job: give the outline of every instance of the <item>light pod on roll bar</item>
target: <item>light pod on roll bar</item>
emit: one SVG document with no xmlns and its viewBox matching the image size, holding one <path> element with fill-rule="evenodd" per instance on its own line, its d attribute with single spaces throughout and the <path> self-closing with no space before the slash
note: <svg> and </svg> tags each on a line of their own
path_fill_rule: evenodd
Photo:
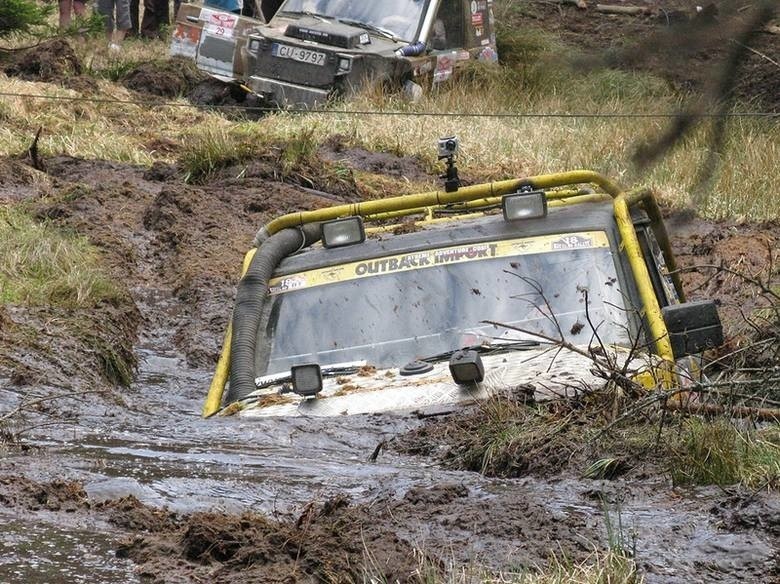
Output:
<svg viewBox="0 0 780 584">
<path fill-rule="evenodd" d="M 292 384 L 294 393 L 306 398 L 310 398 L 315 397 L 323 389 L 323 379 L 320 365 L 316 364 L 305 364 L 292 366 L 290 371 Z"/>
<path fill-rule="evenodd" d="M 323 246 L 327 248 L 334 248 L 352 245 L 364 242 L 366 237 L 362 219 L 358 216 L 354 216 L 321 223 L 322 240 Z"/>
<path fill-rule="evenodd" d="M 526 191 L 520 191 L 516 193 L 506 195 L 502 197 L 502 208 L 505 221 L 514 221 L 527 219 L 542 218 L 547 215 L 547 200 L 545 192 L 540 190 Z"/>
</svg>

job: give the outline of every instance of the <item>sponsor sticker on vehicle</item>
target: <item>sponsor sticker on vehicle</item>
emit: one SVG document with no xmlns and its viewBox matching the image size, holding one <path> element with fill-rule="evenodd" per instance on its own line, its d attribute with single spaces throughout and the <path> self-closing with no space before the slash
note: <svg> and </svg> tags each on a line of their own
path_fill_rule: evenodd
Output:
<svg viewBox="0 0 780 584">
<path fill-rule="evenodd" d="M 172 35 L 171 50 L 171 55 L 194 59 L 196 58 L 198 45 L 201 36 L 201 32 L 199 28 L 191 25 L 178 23 Z"/>
<path fill-rule="evenodd" d="M 433 79 L 433 83 L 436 84 L 444 82 L 451 78 L 454 70 L 455 62 L 457 59 L 457 52 L 451 52 L 453 53 L 438 55 L 437 58 Z"/>
<path fill-rule="evenodd" d="M 274 295 L 317 286 L 412 270 L 423 269 L 450 264 L 545 253 L 582 249 L 609 248 L 609 243 L 606 233 L 599 231 L 590 231 L 563 235 L 557 234 L 473 244 L 466 244 L 359 261 L 341 265 L 307 271 L 271 280 L 269 284 L 269 294 Z"/>
<path fill-rule="evenodd" d="M 238 15 L 224 12 L 216 11 L 204 8 L 201 12 L 200 16 L 200 20 L 204 21 L 204 31 L 212 35 L 216 36 L 232 38 L 238 21 Z"/>
<path fill-rule="evenodd" d="M 593 247 L 593 242 L 592 238 L 574 234 L 561 237 L 561 238 L 551 243 L 551 247 L 553 250 L 557 250 L 580 249 Z"/>
<path fill-rule="evenodd" d="M 319 66 L 324 66 L 326 63 L 326 54 L 321 52 L 315 51 L 301 47 L 297 47 L 278 43 L 272 43 L 272 55 L 276 57 L 288 59 Z"/>
</svg>

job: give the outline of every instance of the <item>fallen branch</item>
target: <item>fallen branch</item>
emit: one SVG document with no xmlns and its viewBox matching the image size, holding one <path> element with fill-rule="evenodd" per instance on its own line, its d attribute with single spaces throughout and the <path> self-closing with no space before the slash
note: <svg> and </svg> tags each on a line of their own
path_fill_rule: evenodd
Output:
<svg viewBox="0 0 780 584">
<path fill-rule="evenodd" d="M 561 5 L 573 5 L 580 9 L 587 9 L 587 4 L 585 0 L 542 0 L 542 2 L 546 4 Z"/>
<path fill-rule="evenodd" d="M 738 44 L 751 52 L 756 55 L 760 57 L 779 68 L 780 68 L 780 63 L 779 63 L 765 54 L 753 48 L 743 44 L 735 40 L 732 41 Z"/>
<path fill-rule="evenodd" d="M 730 417 L 749 418 L 764 421 L 771 421 L 780 422 L 780 409 L 761 408 L 744 406 L 727 406 L 715 404 L 704 404 L 698 403 L 694 404 L 677 401 L 667 401 L 663 406 L 665 409 L 674 410 L 697 415 L 727 415 Z"/>
<path fill-rule="evenodd" d="M 608 14 L 633 15 L 647 14 L 649 11 L 646 7 L 634 6 L 611 5 L 597 4 L 596 7 L 597 12 Z"/>
<path fill-rule="evenodd" d="M 87 390 L 83 391 L 74 391 L 50 396 L 46 396 L 34 399 L 23 400 L 17 407 L 0 415 L 0 423 L 6 422 L 12 418 L 19 415 L 33 407 L 41 404 L 55 400 L 69 398 L 77 398 L 85 395 L 102 393 L 106 390 Z"/>
</svg>

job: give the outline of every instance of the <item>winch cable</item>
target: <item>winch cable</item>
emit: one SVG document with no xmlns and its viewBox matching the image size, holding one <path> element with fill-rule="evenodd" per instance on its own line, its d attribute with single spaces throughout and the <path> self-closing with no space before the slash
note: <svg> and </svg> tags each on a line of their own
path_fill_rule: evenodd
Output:
<svg viewBox="0 0 780 584">
<path fill-rule="evenodd" d="M 258 332 L 262 313 L 268 294 L 268 284 L 276 268 L 284 258 L 319 240 L 321 231 L 319 224 L 308 224 L 298 228 L 284 229 L 265 240 L 255 255 L 245 275 L 238 284 L 232 324 L 230 379 L 226 394 L 226 404 L 241 399 L 255 390 L 255 357 Z"/>
</svg>

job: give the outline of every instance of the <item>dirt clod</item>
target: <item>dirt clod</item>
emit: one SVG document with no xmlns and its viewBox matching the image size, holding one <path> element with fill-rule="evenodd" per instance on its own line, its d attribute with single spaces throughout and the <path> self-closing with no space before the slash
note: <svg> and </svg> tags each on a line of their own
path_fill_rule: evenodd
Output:
<svg viewBox="0 0 780 584">
<path fill-rule="evenodd" d="M 122 84 L 129 89 L 146 94 L 172 98 L 183 96 L 189 93 L 208 77 L 196 67 L 193 61 L 179 58 L 174 58 L 167 61 L 157 61 L 141 64 L 127 73 L 122 79 Z"/>
<path fill-rule="evenodd" d="M 5 67 L 5 73 L 10 76 L 14 76 L 33 81 L 60 82 L 67 78 L 81 75 L 83 68 L 79 59 L 68 42 L 62 39 L 54 39 L 20 52 L 13 60 L 11 64 Z"/>
</svg>

